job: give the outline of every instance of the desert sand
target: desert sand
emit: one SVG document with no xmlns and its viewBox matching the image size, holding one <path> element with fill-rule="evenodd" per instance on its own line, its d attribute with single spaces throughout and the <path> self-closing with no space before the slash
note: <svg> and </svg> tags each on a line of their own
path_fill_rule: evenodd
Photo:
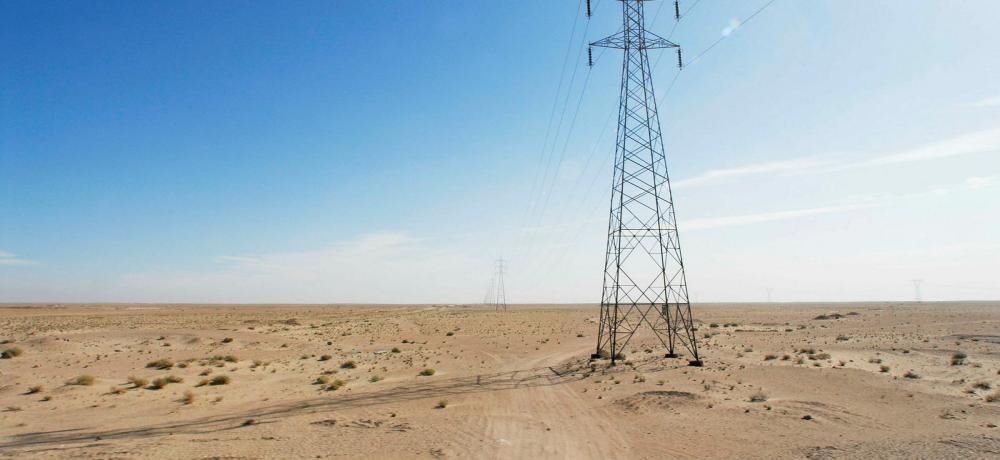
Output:
<svg viewBox="0 0 1000 460">
<path fill-rule="evenodd" d="M 839 304 L 716 304 L 694 306 L 705 367 L 688 367 L 686 358 L 667 359 L 648 334 L 639 334 L 626 349 L 626 362 L 589 361 L 597 334 L 597 306 L 516 306 L 505 312 L 465 305 L 368 306 L 166 305 L 0 305 L 0 350 L 9 350 L 0 363 L 0 457 L 31 458 L 998 458 L 1000 447 L 1000 303 L 843 303 Z"/>
</svg>

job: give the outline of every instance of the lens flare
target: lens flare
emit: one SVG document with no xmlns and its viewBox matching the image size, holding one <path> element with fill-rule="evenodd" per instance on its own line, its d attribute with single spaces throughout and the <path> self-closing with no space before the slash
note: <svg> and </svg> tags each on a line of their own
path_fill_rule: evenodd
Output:
<svg viewBox="0 0 1000 460">
<path fill-rule="evenodd" d="M 722 37 L 727 37 L 730 35 L 738 28 L 742 25 L 741 20 L 734 18 L 729 20 L 728 26 L 723 29 L 721 33 Z"/>
</svg>

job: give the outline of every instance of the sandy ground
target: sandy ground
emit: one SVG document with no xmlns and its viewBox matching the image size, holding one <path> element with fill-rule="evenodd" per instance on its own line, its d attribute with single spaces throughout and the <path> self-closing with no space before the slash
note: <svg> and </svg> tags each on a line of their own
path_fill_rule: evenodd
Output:
<svg viewBox="0 0 1000 460">
<path fill-rule="evenodd" d="M 626 349 L 628 361 L 611 368 L 606 361 L 588 362 L 595 342 L 597 310 L 595 306 L 520 306 L 501 313 L 475 306 L 316 306 L 0 305 L 0 350 L 21 350 L 21 354 L 0 360 L 0 456 L 24 458 L 854 458 L 1000 458 L 1000 303 L 701 305 L 694 307 L 706 366 L 692 369 L 684 359 L 666 359 L 649 336 L 641 335 Z M 183 380 L 152 390 L 153 380 L 168 376 Z M 164 370 L 148 366 L 159 359 Z M 958 351 L 967 357 L 951 363 Z"/>
</svg>

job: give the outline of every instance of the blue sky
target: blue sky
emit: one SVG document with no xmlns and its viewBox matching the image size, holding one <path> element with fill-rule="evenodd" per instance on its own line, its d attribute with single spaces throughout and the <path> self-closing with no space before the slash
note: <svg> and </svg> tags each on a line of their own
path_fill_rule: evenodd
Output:
<svg viewBox="0 0 1000 460">
<path fill-rule="evenodd" d="M 495 257 L 508 258 L 507 295 L 514 302 L 593 302 L 599 300 L 614 133 L 606 120 L 617 108 L 620 55 L 595 49 L 596 67 L 585 67 L 585 44 L 618 30 L 618 2 L 595 0 L 595 18 L 586 20 L 577 1 L 517 2 L 171 2 L 167 3 L 9 2 L 0 7 L 0 250 L 0 301 L 353 302 L 477 302 L 487 290 Z M 669 53 L 653 73 L 659 94 L 677 77 L 660 110 L 692 296 L 695 301 L 744 301 L 781 300 L 912 300 L 914 279 L 921 279 L 924 300 L 1000 299 L 1000 108 L 1000 8 L 991 1 L 776 1 L 744 26 L 732 29 L 767 1 L 703 0 L 681 2 L 689 12 L 675 27 L 670 4 L 646 6 L 649 28 L 681 44 L 690 60 L 726 33 L 726 38 L 679 74 Z"/>
</svg>

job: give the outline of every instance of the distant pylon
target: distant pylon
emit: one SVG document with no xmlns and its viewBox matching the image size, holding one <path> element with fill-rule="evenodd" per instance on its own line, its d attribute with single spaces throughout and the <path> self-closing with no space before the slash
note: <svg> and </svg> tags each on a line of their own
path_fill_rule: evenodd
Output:
<svg viewBox="0 0 1000 460">
<path fill-rule="evenodd" d="M 676 357 L 677 342 L 691 354 L 690 365 L 702 365 L 698 351 L 666 162 L 647 51 L 652 49 L 679 48 L 677 44 L 644 29 L 643 0 L 622 0 L 623 26 L 620 32 L 589 45 L 593 46 L 620 49 L 624 52 L 613 180 L 597 349 L 592 358 L 610 357 L 612 365 L 620 357 L 637 330 L 644 324 L 649 327 L 667 351 L 666 357 Z"/>
<path fill-rule="evenodd" d="M 504 279 L 505 266 L 503 258 L 499 258 L 495 263 L 495 268 L 493 276 L 491 280 L 490 286 L 484 299 L 484 304 L 489 305 L 494 307 L 496 311 L 507 311 L 507 306 Z"/>
<path fill-rule="evenodd" d="M 915 302 L 922 302 L 921 286 L 924 280 L 922 279 L 914 279 L 910 281 L 913 283 L 914 291 L 914 298 Z"/>
</svg>

